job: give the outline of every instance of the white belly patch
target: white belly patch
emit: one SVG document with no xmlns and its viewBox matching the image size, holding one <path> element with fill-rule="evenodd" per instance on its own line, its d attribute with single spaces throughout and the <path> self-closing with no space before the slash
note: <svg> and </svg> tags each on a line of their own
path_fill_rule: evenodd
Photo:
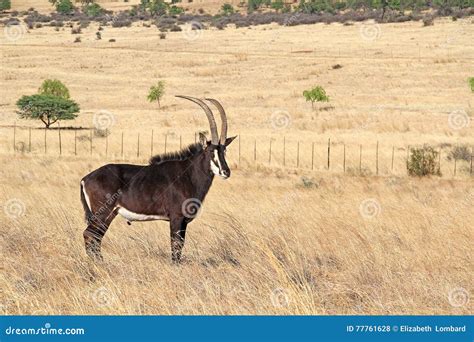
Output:
<svg viewBox="0 0 474 342">
<path fill-rule="evenodd" d="M 127 208 L 119 207 L 118 212 L 118 213 L 128 221 L 145 221 L 160 220 L 164 220 L 169 221 L 169 218 L 165 216 L 155 215 L 148 215 L 135 213 L 126 209 Z"/>
</svg>

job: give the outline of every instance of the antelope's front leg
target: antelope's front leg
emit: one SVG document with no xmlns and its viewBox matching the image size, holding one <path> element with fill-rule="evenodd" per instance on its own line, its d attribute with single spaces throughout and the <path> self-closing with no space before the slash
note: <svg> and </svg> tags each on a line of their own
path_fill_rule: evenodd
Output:
<svg viewBox="0 0 474 342">
<path fill-rule="evenodd" d="M 184 245 L 187 223 L 185 220 L 185 217 L 178 217 L 180 218 L 170 219 L 170 227 L 171 249 L 172 261 L 177 263 L 180 262 L 182 249 Z"/>
</svg>

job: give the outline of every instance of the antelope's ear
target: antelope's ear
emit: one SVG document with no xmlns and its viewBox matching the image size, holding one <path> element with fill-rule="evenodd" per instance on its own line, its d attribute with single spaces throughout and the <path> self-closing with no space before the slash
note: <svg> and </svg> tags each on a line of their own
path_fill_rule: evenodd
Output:
<svg viewBox="0 0 474 342">
<path fill-rule="evenodd" d="M 225 146 L 231 145 L 229 144 L 233 142 L 232 141 L 238 136 L 232 136 L 234 137 L 227 138 L 225 142 Z"/>
<path fill-rule="evenodd" d="M 208 143 L 207 139 L 204 133 L 203 132 L 199 132 L 199 141 L 200 143 L 204 148 L 207 147 Z"/>
</svg>

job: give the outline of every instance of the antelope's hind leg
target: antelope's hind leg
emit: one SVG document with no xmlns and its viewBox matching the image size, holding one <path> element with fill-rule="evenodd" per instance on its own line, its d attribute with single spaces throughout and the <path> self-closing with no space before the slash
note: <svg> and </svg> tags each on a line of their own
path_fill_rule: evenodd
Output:
<svg viewBox="0 0 474 342">
<path fill-rule="evenodd" d="M 109 209 L 104 212 L 98 215 L 93 215 L 88 221 L 88 225 L 86 229 L 83 234 L 84 238 L 86 253 L 94 259 L 103 260 L 101 252 L 101 241 L 108 229 L 110 224 L 117 214 L 118 213 L 114 210 Z"/>
</svg>

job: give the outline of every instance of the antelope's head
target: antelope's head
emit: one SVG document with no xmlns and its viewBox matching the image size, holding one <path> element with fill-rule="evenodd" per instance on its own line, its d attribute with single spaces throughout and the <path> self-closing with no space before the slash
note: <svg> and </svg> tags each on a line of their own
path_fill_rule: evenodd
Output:
<svg viewBox="0 0 474 342">
<path fill-rule="evenodd" d="M 211 141 L 207 140 L 204 134 L 200 133 L 199 138 L 200 142 L 204 149 L 204 153 L 206 153 L 208 157 L 210 170 L 213 174 L 226 179 L 230 177 L 231 172 L 226 160 L 226 148 L 237 136 L 227 138 L 227 119 L 225 111 L 221 104 L 217 100 L 208 98 L 205 99 L 214 105 L 219 111 L 222 123 L 220 136 L 218 135 L 216 123 L 212 112 L 208 106 L 203 100 L 196 98 L 187 96 L 177 95 L 178 97 L 186 99 L 198 104 L 204 111 L 208 119 L 210 127 Z"/>
</svg>

